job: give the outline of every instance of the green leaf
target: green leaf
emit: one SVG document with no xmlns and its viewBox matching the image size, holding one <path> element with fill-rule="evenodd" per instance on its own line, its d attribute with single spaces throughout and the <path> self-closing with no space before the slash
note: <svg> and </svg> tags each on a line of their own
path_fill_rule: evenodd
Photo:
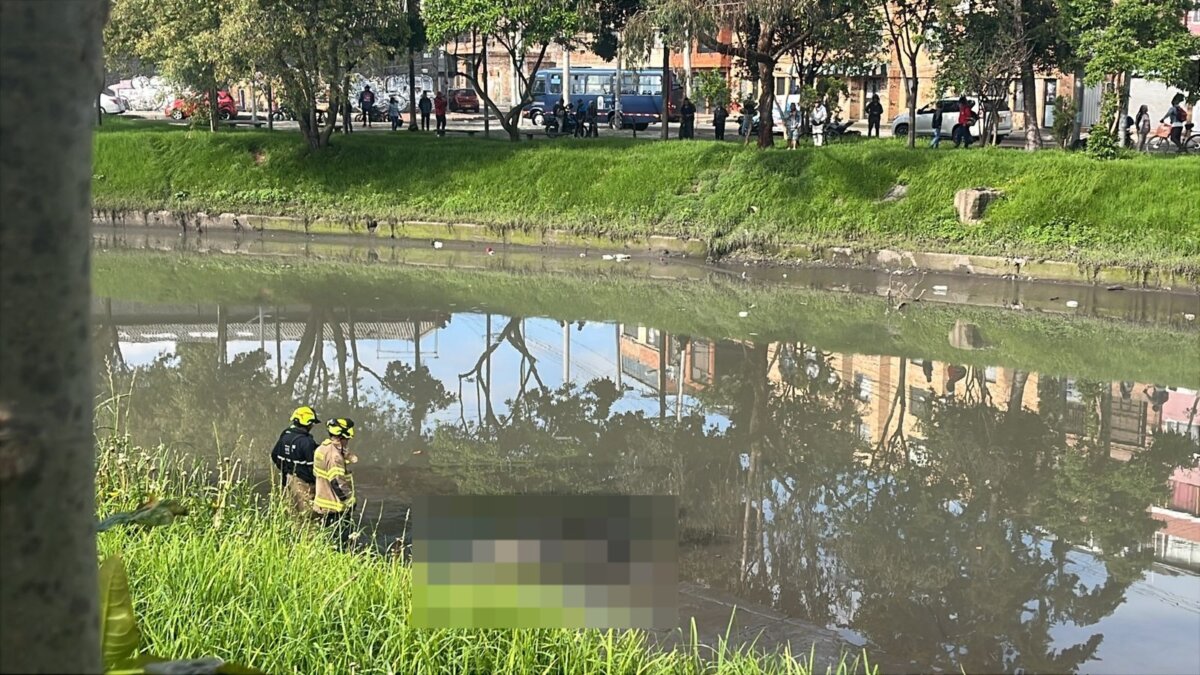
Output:
<svg viewBox="0 0 1200 675">
<path fill-rule="evenodd" d="M 114 555 L 105 560 L 100 569 L 101 629 L 102 649 L 106 669 L 130 660 L 138 648 L 140 641 L 140 633 L 136 620 L 126 572 L 123 562 L 119 555 Z"/>
</svg>

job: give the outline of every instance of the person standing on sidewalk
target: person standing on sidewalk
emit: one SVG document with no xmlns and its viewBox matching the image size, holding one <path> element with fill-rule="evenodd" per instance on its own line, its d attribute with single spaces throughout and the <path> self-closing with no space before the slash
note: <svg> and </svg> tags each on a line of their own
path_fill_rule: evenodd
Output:
<svg viewBox="0 0 1200 675">
<path fill-rule="evenodd" d="M 788 135 L 788 150 L 795 150 L 797 146 L 801 129 L 801 117 L 798 109 L 795 103 L 790 104 L 788 113 L 785 119 L 785 128 Z"/>
<path fill-rule="evenodd" d="M 828 112 L 823 101 L 819 99 L 812 112 L 812 129 L 814 146 L 819 147 L 824 146 L 825 136 L 825 126 L 828 120 Z"/>
<path fill-rule="evenodd" d="M 679 134 L 681 139 L 690 139 L 694 138 L 694 129 L 696 109 L 690 98 L 685 96 L 682 103 L 680 110 L 682 124 L 681 125 Z"/>
<path fill-rule="evenodd" d="M 436 122 L 436 133 L 440 136 L 444 136 L 446 127 L 447 101 L 440 90 L 436 95 L 433 104 L 434 111 Z"/>
<path fill-rule="evenodd" d="M 877 94 L 873 94 L 870 101 L 866 107 L 865 111 L 867 115 L 868 123 L 868 138 L 872 136 L 872 132 L 877 139 L 880 135 L 880 124 L 883 112 L 883 108 L 880 102 Z"/>
<path fill-rule="evenodd" d="M 713 120 L 715 139 L 719 141 L 724 140 L 725 128 L 726 121 L 729 114 L 724 103 L 718 102 L 713 112 Z"/>
<path fill-rule="evenodd" d="M 365 85 L 363 90 L 359 93 L 358 100 L 359 106 L 364 118 L 364 125 L 369 128 L 371 127 L 371 118 L 374 111 L 376 99 L 375 94 L 371 89 L 369 85 Z"/>
<path fill-rule="evenodd" d="M 587 110 L 587 137 L 594 138 L 598 138 L 598 106 L 597 99 L 594 98 L 588 105 Z"/>
<path fill-rule="evenodd" d="M 389 99 L 388 110 L 388 114 L 391 125 L 392 131 L 397 130 L 400 125 L 400 111 L 396 96 L 390 96 Z"/>
<path fill-rule="evenodd" d="M 1147 105 L 1141 105 L 1137 113 L 1135 119 L 1135 129 L 1137 136 L 1137 147 L 1138 151 L 1145 152 L 1147 141 L 1151 128 L 1151 123 Z"/>
<path fill-rule="evenodd" d="M 933 138 L 929 147 L 933 149 L 939 148 L 940 142 L 942 135 L 942 128 L 944 116 L 941 104 L 939 103 L 935 105 L 932 117 L 932 128 Z"/>
<path fill-rule="evenodd" d="M 428 131 L 430 124 L 430 116 L 433 108 L 432 101 L 429 99 L 427 91 L 423 91 L 418 103 L 418 107 L 421 117 L 421 131 Z"/>
</svg>

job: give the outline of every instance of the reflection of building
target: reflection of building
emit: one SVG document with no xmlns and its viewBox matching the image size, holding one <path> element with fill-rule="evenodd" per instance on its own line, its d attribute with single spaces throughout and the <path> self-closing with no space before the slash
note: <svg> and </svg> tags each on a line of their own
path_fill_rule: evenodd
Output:
<svg viewBox="0 0 1200 675">
<path fill-rule="evenodd" d="M 623 376 L 631 378 L 656 391 L 678 392 L 681 383 L 679 375 L 682 367 L 682 392 L 687 395 L 695 395 L 713 384 L 717 370 L 718 353 L 722 344 L 702 339 L 681 340 L 679 336 L 670 335 L 653 328 L 626 324 L 620 324 L 620 368 Z M 680 344 L 685 344 L 681 355 Z"/>
</svg>

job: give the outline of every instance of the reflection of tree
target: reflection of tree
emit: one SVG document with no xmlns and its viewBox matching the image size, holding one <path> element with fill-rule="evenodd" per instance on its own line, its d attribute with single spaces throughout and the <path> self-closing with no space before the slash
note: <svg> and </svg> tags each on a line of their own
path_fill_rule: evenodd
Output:
<svg viewBox="0 0 1200 675">
<path fill-rule="evenodd" d="M 483 401 L 485 407 L 483 417 L 491 426 L 500 426 L 501 422 L 495 414 L 492 399 L 490 371 L 490 360 L 494 352 L 502 345 L 507 343 L 521 355 L 520 368 L 521 375 L 516 401 L 522 400 L 526 396 L 531 376 L 536 383 L 539 391 L 545 391 L 545 386 L 537 370 L 537 360 L 530 352 L 525 341 L 521 318 L 513 317 L 508 322 L 497 337 L 488 343 L 472 369 L 459 375 L 459 399 L 462 400 L 462 385 L 464 380 L 474 382 L 476 386 L 478 399 Z"/>
<path fill-rule="evenodd" d="M 1018 670 L 1068 672 L 1092 658 L 1102 639 L 1100 633 L 1064 650 L 1054 648 L 1050 630 L 1061 623 L 1091 626 L 1119 606 L 1129 583 L 1140 577 L 1150 559 L 1138 552 L 1155 528 L 1146 510 L 1162 491 L 1167 475 L 1188 453 L 1179 437 L 1162 437 L 1127 464 L 1109 459 L 1102 386 L 1079 384 L 1085 409 L 1094 412 L 1086 434 L 1069 443 L 1063 428 L 1062 389 L 1042 378 L 1042 413 L 1020 409 L 1025 378 L 1019 378 L 1007 411 L 993 408 L 988 397 L 977 394 L 942 401 L 925 427 L 925 453 L 859 487 L 866 499 L 843 514 L 844 541 L 838 547 L 860 595 L 852 623 L 888 653 L 934 667 L 986 672 Z M 1090 544 L 1100 550 L 1091 553 L 1106 564 L 1105 579 L 1089 589 L 1080 579 L 1071 546 Z"/>
</svg>

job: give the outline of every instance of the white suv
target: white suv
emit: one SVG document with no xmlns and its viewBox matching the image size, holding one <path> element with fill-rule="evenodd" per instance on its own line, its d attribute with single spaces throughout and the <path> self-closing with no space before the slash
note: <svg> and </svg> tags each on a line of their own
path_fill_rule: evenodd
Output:
<svg viewBox="0 0 1200 675">
<path fill-rule="evenodd" d="M 947 139 L 952 138 L 952 132 L 958 124 L 959 103 L 957 98 L 946 98 L 934 103 L 928 104 L 917 110 L 916 132 L 918 136 L 931 136 L 933 132 L 932 125 L 933 114 L 937 106 L 940 106 L 943 114 L 942 125 L 942 136 Z M 1012 131 L 1012 113 L 1006 101 L 989 101 L 987 108 L 999 115 L 997 130 L 998 142 L 1004 140 Z M 895 137 L 907 136 L 909 127 L 909 114 L 905 112 L 893 119 L 890 126 Z M 971 128 L 971 133 L 977 140 L 983 134 L 983 112 L 978 108 L 976 99 L 968 99 L 981 117 Z"/>
</svg>

